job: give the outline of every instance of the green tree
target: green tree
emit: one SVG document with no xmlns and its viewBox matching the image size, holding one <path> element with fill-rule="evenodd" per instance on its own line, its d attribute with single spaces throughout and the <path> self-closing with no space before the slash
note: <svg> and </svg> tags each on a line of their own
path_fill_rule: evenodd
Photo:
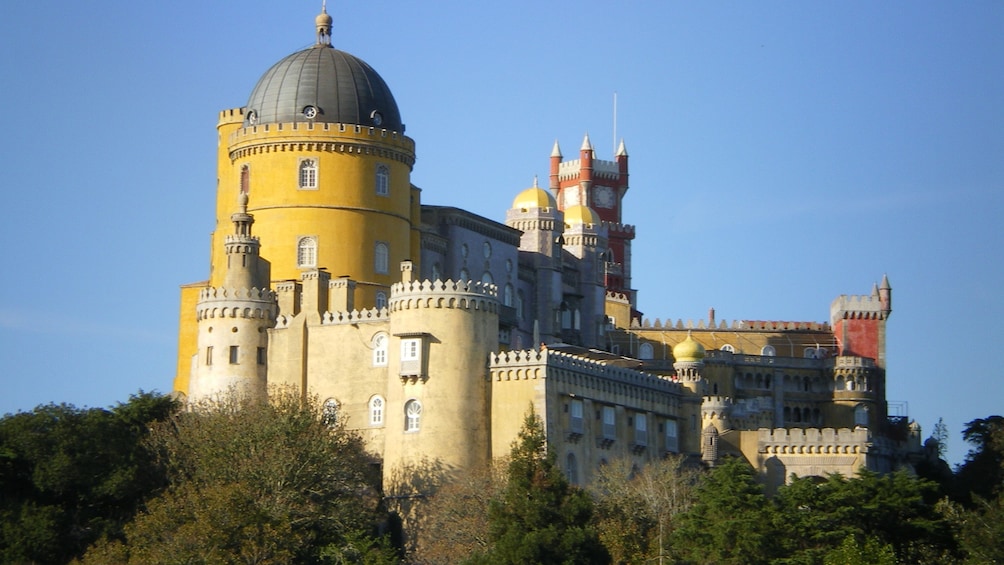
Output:
<svg viewBox="0 0 1004 565">
<path fill-rule="evenodd" d="M 960 505 L 946 500 L 940 503 L 941 510 L 958 529 L 958 540 L 966 558 L 965 563 L 975 565 L 979 564 L 1004 563 L 1004 495 L 999 495 L 995 500 L 989 501 L 977 497 L 969 510 Z"/>
<path fill-rule="evenodd" d="M 0 563 L 65 563 L 84 552 L 87 546 L 103 536 L 113 538 L 121 536 L 123 525 L 131 519 L 146 500 L 166 484 L 163 469 L 156 464 L 143 442 L 150 425 L 166 419 L 177 410 L 177 404 L 169 397 L 140 391 L 128 401 L 107 409 L 79 409 L 69 405 L 42 405 L 31 411 L 6 416 L 0 420 Z"/>
<path fill-rule="evenodd" d="M 864 543 L 859 543 L 854 536 L 847 536 L 840 546 L 828 552 L 823 560 L 823 565 L 896 565 L 897 561 L 893 548 L 887 544 L 883 544 L 872 537 L 868 537 Z"/>
<path fill-rule="evenodd" d="M 338 426 L 325 425 L 317 399 L 306 402 L 290 391 L 273 391 L 268 402 L 250 402 L 233 397 L 193 411 L 180 413 L 152 430 L 150 444 L 168 473 L 170 485 L 162 495 L 148 502 L 144 512 L 125 528 L 125 541 L 108 540 L 88 552 L 83 563 L 221 563 L 381 563 L 397 561 L 392 551 L 371 535 L 380 517 L 378 479 L 373 462 L 365 452 L 360 438 Z"/>
<path fill-rule="evenodd" d="M 983 419 L 977 419 L 967 423 L 962 438 L 973 447 L 956 474 L 957 498 L 966 504 L 973 504 L 973 495 L 986 500 L 992 499 L 1004 490 L 1004 417 L 996 415 Z"/>
<path fill-rule="evenodd" d="M 938 454 L 939 458 L 944 458 L 947 452 L 948 447 L 949 433 L 947 425 L 944 423 L 943 418 L 939 417 L 939 419 L 934 426 L 931 437 L 938 442 Z"/>
<path fill-rule="evenodd" d="M 489 503 L 489 530 L 491 546 L 485 551 L 471 557 L 470 563 L 507 564 L 575 564 L 608 563 L 609 557 L 590 523 L 592 514 L 592 501 L 587 493 L 569 484 L 555 463 L 555 456 L 547 449 L 546 438 L 540 418 L 531 411 L 526 417 L 524 424 L 513 446 L 506 474 L 506 483 L 502 493 Z"/>
<path fill-rule="evenodd" d="M 748 564 L 767 563 L 776 555 L 772 508 L 764 494 L 763 487 L 756 480 L 753 470 L 747 462 L 739 458 L 730 458 L 710 471 L 697 487 L 694 505 L 678 518 L 678 527 L 671 536 L 672 551 L 686 563 L 715 564 Z"/>
</svg>

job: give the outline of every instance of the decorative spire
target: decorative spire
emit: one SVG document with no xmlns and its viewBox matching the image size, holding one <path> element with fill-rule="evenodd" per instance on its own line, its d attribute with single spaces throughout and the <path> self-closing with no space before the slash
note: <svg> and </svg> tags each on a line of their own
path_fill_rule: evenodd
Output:
<svg viewBox="0 0 1004 565">
<path fill-rule="evenodd" d="M 628 156 L 623 138 L 621 138 L 619 145 L 619 146 L 616 152 L 616 156 Z"/>
<path fill-rule="evenodd" d="M 880 287 L 879 286 L 880 290 L 890 290 L 891 288 L 888 278 L 886 274 L 884 274 L 883 277 Z"/>
<path fill-rule="evenodd" d="M 557 139 L 556 139 L 550 156 L 552 157 L 556 157 L 561 158 L 562 156 Z"/>
<path fill-rule="evenodd" d="M 538 182 L 538 177 L 535 173 L 533 181 L 533 188 L 537 189 L 538 187 L 539 189 Z"/>
<path fill-rule="evenodd" d="M 581 146 L 580 150 L 587 151 L 591 151 L 593 150 L 593 146 L 592 146 L 590 141 L 588 131 L 585 135 L 582 146 Z"/>
<path fill-rule="evenodd" d="M 315 22 L 317 34 L 317 46 L 331 46 L 331 34 L 332 20 L 331 16 L 326 13 L 326 0 L 322 0 L 322 12 L 315 18 Z"/>
</svg>

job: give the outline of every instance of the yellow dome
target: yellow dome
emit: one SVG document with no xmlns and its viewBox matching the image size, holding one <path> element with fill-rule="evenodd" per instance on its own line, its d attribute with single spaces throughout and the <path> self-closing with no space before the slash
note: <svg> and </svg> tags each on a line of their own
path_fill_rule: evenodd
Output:
<svg viewBox="0 0 1004 565">
<path fill-rule="evenodd" d="M 587 206 L 583 205 L 575 205 L 564 210 L 564 222 L 569 225 L 590 224 L 597 225 L 601 222 L 597 213 Z"/>
<path fill-rule="evenodd" d="M 695 362 L 702 361 L 705 356 L 705 348 L 698 342 L 692 338 L 690 332 L 688 332 L 687 338 L 673 347 L 673 356 L 677 362 Z"/>
<path fill-rule="evenodd" d="M 513 209 L 545 208 L 556 208 L 556 202 L 553 196 L 548 190 L 534 186 L 519 193 L 514 200 L 512 206 Z"/>
</svg>

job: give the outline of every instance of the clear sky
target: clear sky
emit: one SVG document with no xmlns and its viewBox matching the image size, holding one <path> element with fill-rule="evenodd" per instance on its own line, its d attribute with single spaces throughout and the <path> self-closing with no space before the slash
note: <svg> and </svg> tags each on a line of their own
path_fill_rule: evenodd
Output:
<svg viewBox="0 0 1004 565">
<path fill-rule="evenodd" d="M 828 321 L 830 302 L 840 294 L 866 294 L 887 272 L 893 287 L 893 313 L 888 325 L 888 398 L 929 432 L 941 416 L 951 432 L 949 459 L 958 464 L 967 450 L 959 435 L 966 421 L 1004 412 L 1004 331 L 1004 2 L 544 2 L 538 1 L 332 2 L 333 44 L 369 62 L 391 86 L 419 155 L 412 177 L 425 203 L 457 206 L 502 222 L 514 195 L 545 174 L 554 140 L 573 159 L 586 131 L 603 160 L 614 152 L 613 96 L 617 91 L 616 137 L 624 137 L 632 164 L 624 220 L 637 226 L 633 269 L 641 308 L 649 318 L 698 320 L 713 306 L 719 319 Z M 50 402 L 110 406 L 141 389 L 169 392 L 173 378 L 180 284 L 206 279 L 213 218 L 217 111 L 243 105 L 260 75 L 283 56 L 312 44 L 319 1 L 145 1 L 7 2 L 0 12 L 0 100 L 8 133 L 0 138 L 4 255 L 0 280 L 0 414 Z"/>
</svg>

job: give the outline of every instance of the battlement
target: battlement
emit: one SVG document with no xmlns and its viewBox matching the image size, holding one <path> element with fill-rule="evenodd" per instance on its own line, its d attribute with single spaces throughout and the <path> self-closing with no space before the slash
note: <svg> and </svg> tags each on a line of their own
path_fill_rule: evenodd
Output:
<svg viewBox="0 0 1004 565">
<path fill-rule="evenodd" d="M 833 365 L 835 369 L 873 369 L 877 366 L 874 360 L 866 358 L 853 356 L 838 356 L 833 358 Z"/>
<path fill-rule="evenodd" d="M 608 232 L 612 235 L 634 239 L 635 235 L 635 226 L 633 225 L 625 224 L 617 222 L 612 222 L 604 221 L 600 223 L 607 228 Z"/>
<path fill-rule="evenodd" d="M 790 428 L 759 428 L 758 433 L 758 448 L 760 453 L 769 454 L 850 454 L 867 453 L 874 443 L 868 428 L 856 428 L 852 430 L 847 428 Z"/>
<path fill-rule="evenodd" d="M 594 158 L 592 161 L 593 178 L 620 179 L 620 172 L 618 164 L 614 161 L 604 160 Z M 559 164 L 558 178 L 563 181 L 577 178 L 582 168 L 581 159 L 576 159 L 572 160 L 564 161 Z"/>
<path fill-rule="evenodd" d="M 225 236 L 225 244 L 245 244 L 260 243 L 259 237 L 255 236 L 239 235 L 233 234 L 229 234 Z"/>
<path fill-rule="evenodd" d="M 220 111 L 218 117 L 218 125 L 222 125 L 232 123 L 242 123 L 244 119 L 244 108 L 233 108 Z"/>
<path fill-rule="evenodd" d="M 730 397 L 719 395 L 702 396 L 702 406 L 706 409 L 726 409 L 732 406 L 734 400 Z"/>
<path fill-rule="evenodd" d="M 274 123 L 243 127 L 232 133 L 229 140 L 230 159 L 234 160 L 255 154 L 275 152 L 304 152 L 311 151 L 371 155 L 402 162 L 411 167 L 415 162 L 415 141 L 397 131 L 339 123 Z"/>
<path fill-rule="evenodd" d="M 493 284 L 486 284 L 479 281 L 426 280 L 422 281 L 416 280 L 396 283 L 391 286 L 391 296 L 389 302 L 390 312 L 415 308 L 454 308 L 480 310 L 497 313 L 499 305 L 498 298 L 498 287 Z"/>
<path fill-rule="evenodd" d="M 545 367 L 557 370 L 549 374 L 554 378 L 563 378 L 571 374 L 594 378 L 604 383 L 615 383 L 673 394 L 680 394 L 682 390 L 681 385 L 653 374 L 608 364 L 572 354 L 544 349 L 539 351 L 531 350 L 506 351 L 489 354 L 489 370 L 493 380 L 499 381 L 531 380 L 545 377 Z"/>
<path fill-rule="evenodd" d="M 669 319 L 664 323 L 657 317 L 654 322 L 647 318 L 639 321 L 636 317 L 631 323 L 631 329 L 708 330 L 748 331 L 753 332 L 831 332 L 831 326 L 825 322 L 762 321 L 740 320 L 735 320 L 730 323 L 726 320 L 719 321 L 717 325 L 702 319 L 695 323 L 691 318 L 685 322 L 680 318 L 674 323 Z"/>
<path fill-rule="evenodd" d="M 625 304 L 630 304 L 630 299 L 626 294 L 618 292 L 607 290 L 605 298 L 608 301 L 619 302 Z"/>
<path fill-rule="evenodd" d="M 372 309 L 356 310 L 349 312 L 324 312 L 322 319 L 322 325 L 337 325 L 354 324 L 376 322 L 384 322 L 390 319 L 388 308 L 378 309 L 373 307 Z"/>
<path fill-rule="evenodd" d="M 196 311 L 197 320 L 201 320 L 213 318 L 230 318 L 263 319 L 270 320 L 276 317 L 277 305 L 275 298 L 275 293 L 267 289 L 236 289 L 214 288 L 210 287 L 200 291 Z"/>
<path fill-rule="evenodd" d="M 831 320 L 835 321 L 842 319 L 874 319 L 878 320 L 885 319 L 888 312 L 883 309 L 883 305 L 880 297 L 876 294 L 870 295 L 841 295 L 832 302 L 831 307 Z"/>
</svg>

